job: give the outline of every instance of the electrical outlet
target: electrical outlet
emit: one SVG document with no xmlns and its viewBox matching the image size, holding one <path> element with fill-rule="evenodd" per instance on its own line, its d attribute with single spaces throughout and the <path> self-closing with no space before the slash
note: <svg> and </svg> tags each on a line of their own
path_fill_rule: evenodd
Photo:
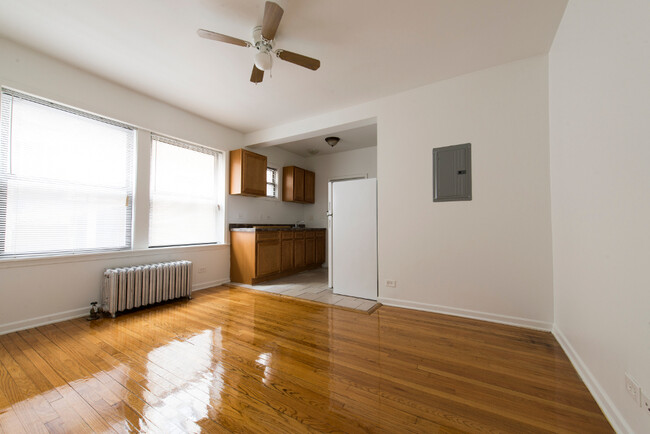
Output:
<svg viewBox="0 0 650 434">
<path fill-rule="evenodd" d="M 198 268 L 198 273 L 205 273 L 206 271 L 206 267 L 202 267 Z"/>
<path fill-rule="evenodd" d="M 650 416 L 650 396 L 646 393 L 641 393 L 641 406 L 645 413 L 649 416 Z"/>
<path fill-rule="evenodd" d="M 387 287 L 391 287 L 395 288 L 397 285 L 397 281 L 395 280 L 386 280 L 386 285 Z"/>
<path fill-rule="evenodd" d="M 634 378 L 628 373 L 625 373 L 625 386 L 628 393 L 633 399 L 638 407 L 641 405 L 641 401 L 640 397 L 641 393 L 640 388 L 638 384 Z"/>
</svg>

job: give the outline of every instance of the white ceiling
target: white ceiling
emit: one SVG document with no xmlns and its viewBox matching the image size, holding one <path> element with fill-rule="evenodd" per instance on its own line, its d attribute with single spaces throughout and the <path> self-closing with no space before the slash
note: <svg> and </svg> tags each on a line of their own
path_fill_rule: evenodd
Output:
<svg viewBox="0 0 650 434">
<path fill-rule="evenodd" d="M 254 50 L 198 38 L 195 30 L 202 28 L 249 40 L 252 27 L 261 23 L 264 0 L 56 0 L 0 0 L 0 34 L 98 75 L 201 116 L 244 132 L 255 131 L 353 105 L 450 77 L 519 59 L 548 52 L 567 0 L 284 0 L 285 13 L 276 36 L 276 46 L 320 59 L 322 66 L 315 72 L 276 59 L 271 80 L 266 73 L 263 83 L 257 86 L 249 82 Z"/>
<path fill-rule="evenodd" d="M 365 126 L 329 134 L 322 135 L 306 139 L 282 144 L 277 146 L 280 148 L 306 158 L 325 155 L 340 152 L 344 152 L 369 147 L 377 146 L 377 127 L 375 123 L 371 125 Z M 340 141 L 336 146 L 331 147 L 325 142 L 325 138 L 331 136 L 339 137 Z"/>
</svg>

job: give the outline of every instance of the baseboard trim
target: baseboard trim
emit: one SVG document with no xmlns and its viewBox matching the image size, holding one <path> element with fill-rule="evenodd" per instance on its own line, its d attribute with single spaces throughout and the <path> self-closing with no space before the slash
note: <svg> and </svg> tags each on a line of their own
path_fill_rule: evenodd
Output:
<svg viewBox="0 0 650 434">
<path fill-rule="evenodd" d="M 9 323 L 0 325 L 0 335 L 6 334 L 18 331 L 41 326 L 81 317 L 85 316 L 89 314 L 89 306 L 52 314 Z"/>
<path fill-rule="evenodd" d="M 192 292 L 210 288 L 228 283 L 230 282 L 230 278 L 226 278 L 224 279 L 219 279 L 212 281 L 200 283 L 193 285 L 192 290 Z"/>
<path fill-rule="evenodd" d="M 577 352 L 563 333 L 555 324 L 552 329 L 553 334 L 569 359 L 605 416 L 608 420 L 614 430 L 618 433 L 632 433 L 633 431 L 621 414 L 609 396 L 589 369 Z"/>
<path fill-rule="evenodd" d="M 552 331 L 553 324 L 549 322 L 509 316 L 478 311 L 450 307 L 396 299 L 380 297 L 377 301 L 384 305 L 425 311 L 451 315 L 509 325 L 544 331 Z"/>
<path fill-rule="evenodd" d="M 4 324 L 0 324 L 0 335 L 6 334 L 27 329 L 64 321 L 85 316 L 89 313 L 89 306 L 75 309 L 19 321 Z M 230 282 L 230 278 L 226 278 L 197 284 L 193 285 L 192 292 L 201 290 L 221 285 Z"/>
</svg>

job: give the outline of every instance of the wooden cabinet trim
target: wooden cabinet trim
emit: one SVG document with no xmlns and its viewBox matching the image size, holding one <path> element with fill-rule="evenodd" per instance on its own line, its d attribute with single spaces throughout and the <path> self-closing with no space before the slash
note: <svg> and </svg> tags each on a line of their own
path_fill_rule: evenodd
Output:
<svg viewBox="0 0 650 434">
<path fill-rule="evenodd" d="M 325 260 L 325 230 L 311 230 L 307 229 L 303 231 L 263 231 L 255 232 L 231 231 L 231 281 L 240 283 L 253 284 L 296 273 L 322 264 Z"/>
<path fill-rule="evenodd" d="M 229 165 L 230 173 L 230 195 L 256 196 L 266 196 L 266 179 L 267 157 L 244 149 L 230 150 L 230 161 Z"/>
<path fill-rule="evenodd" d="M 309 203 L 315 203 L 315 173 L 299 167 L 293 166 L 283 166 L 282 184 L 282 200 L 286 202 Z"/>
<path fill-rule="evenodd" d="M 315 173 L 311 171 L 305 170 L 304 173 L 304 201 L 307 203 L 315 203 Z"/>
<path fill-rule="evenodd" d="M 256 243 L 256 277 L 266 276 L 276 274 L 281 271 L 281 254 L 280 243 L 279 239 L 274 241 L 262 241 Z"/>
<path fill-rule="evenodd" d="M 280 239 L 280 235 L 279 231 L 264 231 L 262 232 L 256 232 L 256 239 L 257 241 L 270 240 L 278 240 Z"/>
</svg>

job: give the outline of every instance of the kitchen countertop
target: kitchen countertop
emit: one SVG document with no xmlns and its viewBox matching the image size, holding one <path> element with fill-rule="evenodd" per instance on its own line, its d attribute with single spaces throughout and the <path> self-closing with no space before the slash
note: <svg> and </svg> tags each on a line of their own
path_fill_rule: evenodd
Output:
<svg viewBox="0 0 650 434">
<path fill-rule="evenodd" d="M 252 232 L 275 231 L 300 231 L 321 230 L 325 230 L 325 228 L 317 228 L 293 227 L 293 225 L 285 225 L 263 224 L 229 224 L 230 231 L 245 232 Z"/>
</svg>

